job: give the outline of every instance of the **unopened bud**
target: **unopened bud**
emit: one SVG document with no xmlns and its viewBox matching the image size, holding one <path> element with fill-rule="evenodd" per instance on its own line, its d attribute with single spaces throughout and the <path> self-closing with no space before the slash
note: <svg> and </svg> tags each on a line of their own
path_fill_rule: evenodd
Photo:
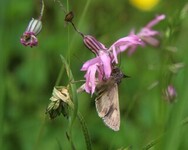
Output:
<svg viewBox="0 0 188 150">
<path fill-rule="evenodd" d="M 173 85 L 169 85 L 165 91 L 165 99 L 169 101 L 170 102 L 174 102 L 174 101 L 177 96 L 176 90 L 175 89 Z"/>
<path fill-rule="evenodd" d="M 64 20 L 67 22 L 72 22 L 72 21 L 74 17 L 74 15 L 72 11 L 67 14 L 66 15 Z"/>
<path fill-rule="evenodd" d="M 94 53 L 97 55 L 98 55 L 100 50 L 103 50 L 107 48 L 103 45 L 103 44 L 96 40 L 93 36 L 87 35 L 85 36 L 84 37 L 83 41 L 85 45 L 88 49 L 89 49 Z"/>
<path fill-rule="evenodd" d="M 39 20 L 32 18 L 32 19 L 29 24 L 26 30 L 26 32 L 32 32 L 36 35 L 41 31 L 42 27 L 42 22 Z"/>
</svg>

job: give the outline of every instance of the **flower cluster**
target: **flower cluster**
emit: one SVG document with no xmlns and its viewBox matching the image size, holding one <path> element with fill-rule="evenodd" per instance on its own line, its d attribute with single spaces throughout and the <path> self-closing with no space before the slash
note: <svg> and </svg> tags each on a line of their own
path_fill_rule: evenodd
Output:
<svg viewBox="0 0 188 150">
<path fill-rule="evenodd" d="M 153 46 L 157 46 L 160 42 L 154 37 L 159 34 L 159 32 L 152 29 L 152 27 L 165 18 L 165 15 L 159 15 L 145 26 L 146 27 L 142 28 L 140 32 L 136 34 L 135 34 L 133 30 L 128 36 L 121 38 L 115 42 L 108 48 L 103 44 L 95 39 L 92 35 L 87 35 L 83 36 L 83 40 L 86 47 L 92 51 L 96 56 L 95 58 L 89 60 L 84 63 L 81 69 L 81 71 L 86 71 L 85 78 L 86 80 L 84 88 L 87 93 L 89 93 L 93 94 L 95 91 L 96 86 L 98 82 L 108 80 L 111 76 L 112 70 L 115 64 L 118 64 L 118 60 L 117 57 L 119 53 L 126 51 L 128 51 L 128 54 L 132 54 L 136 49 L 139 46 L 144 46 L 147 44 L 149 44 Z"/>
</svg>

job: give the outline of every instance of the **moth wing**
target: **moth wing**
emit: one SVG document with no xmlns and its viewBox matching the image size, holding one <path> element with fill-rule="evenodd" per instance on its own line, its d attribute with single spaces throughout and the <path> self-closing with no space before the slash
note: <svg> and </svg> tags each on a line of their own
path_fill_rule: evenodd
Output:
<svg viewBox="0 0 188 150">
<path fill-rule="evenodd" d="M 115 131 L 118 131 L 120 126 L 120 119 L 119 102 L 118 91 L 118 87 L 117 83 L 113 83 L 115 84 L 110 86 L 113 86 L 107 90 L 104 90 L 103 93 L 101 91 L 101 95 L 99 95 L 96 99 L 96 107 L 99 117 L 101 117 L 106 125 Z"/>
</svg>

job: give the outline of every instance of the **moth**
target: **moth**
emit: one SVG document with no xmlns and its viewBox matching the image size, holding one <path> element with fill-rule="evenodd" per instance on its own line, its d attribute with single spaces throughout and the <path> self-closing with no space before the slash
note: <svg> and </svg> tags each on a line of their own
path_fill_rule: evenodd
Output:
<svg viewBox="0 0 188 150">
<path fill-rule="evenodd" d="M 101 82 L 97 84 L 96 89 L 97 96 L 95 100 L 96 108 L 97 111 L 100 118 L 102 118 L 104 122 L 107 126 L 115 131 L 118 131 L 120 127 L 120 116 L 119 103 L 118 88 L 118 84 L 120 84 L 122 78 L 129 77 L 122 73 L 118 67 L 114 67 L 112 71 L 111 77 L 108 80 L 104 81 Z"/>
</svg>

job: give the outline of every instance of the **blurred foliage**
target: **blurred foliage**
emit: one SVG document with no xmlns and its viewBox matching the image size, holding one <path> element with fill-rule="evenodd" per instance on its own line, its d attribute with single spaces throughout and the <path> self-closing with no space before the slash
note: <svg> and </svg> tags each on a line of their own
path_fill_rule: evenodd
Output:
<svg viewBox="0 0 188 150">
<path fill-rule="evenodd" d="M 119 132 L 112 131 L 103 124 L 102 120 L 98 117 L 95 109 L 94 98 L 85 93 L 78 95 L 78 108 L 84 118 L 87 125 L 92 142 L 92 146 L 94 150 L 103 149 L 138 149 L 147 148 L 148 144 L 151 145 L 153 140 L 156 142 L 151 149 L 162 150 L 169 150 L 188 149 L 187 137 L 188 127 L 186 120 L 182 126 L 181 122 L 188 116 L 188 103 L 187 99 L 188 95 L 188 83 L 187 79 L 188 73 L 187 67 L 188 59 L 188 45 L 187 41 L 188 29 L 187 1 L 165 0 L 160 2 L 153 8 L 149 11 L 142 11 L 131 5 L 129 1 L 121 0 L 81 0 L 79 1 L 69 1 L 69 9 L 74 11 L 75 16 L 74 21 L 76 25 L 83 33 L 93 35 L 100 41 L 108 46 L 119 38 L 127 35 L 133 28 L 138 30 L 146 24 L 157 14 L 166 14 L 167 19 L 159 24 L 155 28 L 161 32 L 161 46 L 157 48 L 148 47 L 140 48 L 130 57 L 125 53 L 120 56 L 121 62 L 120 67 L 130 78 L 123 81 L 119 88 L 121 119 L 121 127 Z M 40 0 L 27 1 L 19 0 L 17 4 L 12 0 L 0 1 L 0 112 L 0 150 L 10 150 L 14 149 L 23 150 L 29 150 L 33 149 L 48 150 L 71 149 L 66 133 L 69 125 L 67 119 L 61 116 L 52 121 L 45 115 L 45 110 L 48 104 L 62 65 L 60 55 L 65 56 L 70 64 L 75 80 L 82 80 L 84 73 L 79 71 L 83 62 L 93 57 L 92 53 L 83 46 L 82 38 L 75 32 L 71 26 L 64 27 L 64 14 L 59 5 L 52 0 L 45 1 L 45 7 L 43 20 L 43 29 L 39 36 L 39 46 L 32 48 L 23 46 L 19 43 L 19 39 L 31 18 L 37 18 L 40 12 Z M 73 125 L 72 136 L 76 149 L 81 150 L 86 148 L 83 135 L 77 119 Z M 168 83 L 172 83 L 176 88 L 178 95 L 175 103 L 169 103 L 165 101 L 162 95 L 163 91 Z M 176 73 L 170 73 L 168 66 L 177 63 L 182 63 L 186 66 L 180 69 Z M 64 72 L 59 85 L 66 85 L 70 82 Z M 63 5 L 67 6 L 67 1 L 62 1 Z M 78 82 L 77 87 L 82 84 Z M 160 138 L 157 142 L 154 140 Z"/>
</svg>

